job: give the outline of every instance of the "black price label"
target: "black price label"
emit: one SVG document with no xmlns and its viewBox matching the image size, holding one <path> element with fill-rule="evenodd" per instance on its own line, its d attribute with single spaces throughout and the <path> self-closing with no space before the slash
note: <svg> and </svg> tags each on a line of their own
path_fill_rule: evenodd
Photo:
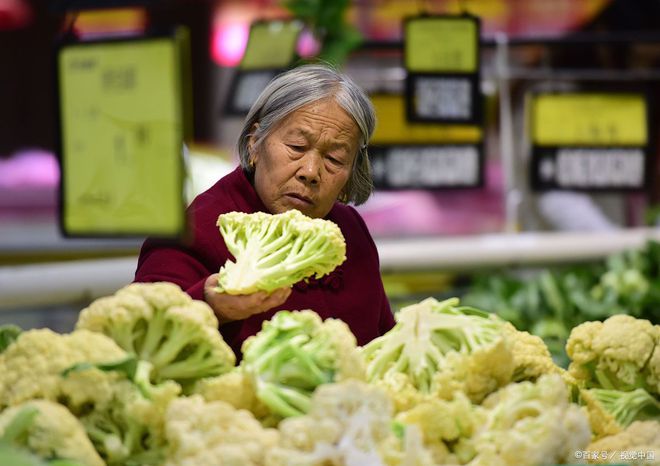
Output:
<svg viewBox="0 0 660 466">
<path fill-rule="evenodd" d="M 482 184 L 481 167 L 481 150 L 479 146 L 473 145 L 457 145 L 455 146 L 402 146 L 374 147 L 370 148 L 372 164 L 372 174 L 375 186 L 381 189 L 412 189 L 455 188 L 476 187 Z"/>
</svg>

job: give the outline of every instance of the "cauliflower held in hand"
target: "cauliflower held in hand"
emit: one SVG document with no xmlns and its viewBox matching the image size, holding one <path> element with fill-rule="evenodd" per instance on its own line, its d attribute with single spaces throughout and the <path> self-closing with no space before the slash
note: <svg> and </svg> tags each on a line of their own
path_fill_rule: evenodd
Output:
<svg viewBox="0 0 660 466">
<path fill-rule="evenodd" d="M 392 405 L 384 391 L 356 380 L 348 380 L 344 382 L 320 386 L 313 395 L 310 411 L 307 415 L 285 419 L 279 426 L 281 437 L 280 447 L 273 449 L 267 457 L 266 466 L 429 466 L 433 464 L 430 454 L 422 445 L 418 427 L 398 424 L 399 437 L 395 434 L 392 421 Z"/>
<path fill-rule="evenodd" d="M 642 388 L 653 394 L 660 394 L 660 357 L 656 351 L 660 343 L 660 326 L 651 324 L 648 320 L 639 319 L 626 315 L 615 315 L 602 322 L 595 321 L 582 323 L 572 330 L 566 345 L 566 351 L 572 361 L 569 367 L 569 372 L 582 386 L 626 391 Z"/>
<path fill-rule="evenodd" d="M 205 402 L 201 396 L 195 395 L 190 397 L 177 399 L 169 405 L 166 418 L 166 434 L 170 449 L 164 466 L 195 466 L 210 465 L 237 466 L 259 466 L 264 464 L 264 459 L 277 444 L 279 437 L 277 430 L 263 427 L 247 410 L 237 410 L 228 404 L 220 401 Z"/>
<path fill-rule="evenodd" d="M 235 258 L 235 262 L 228 260 L 219 271 L 217 292 L 232 294 L 250 294 L 260 290 L 269 292 L 278 288 L 289 286 L 303 279 L 313 276 L 318 278 L 331 272 L 345 260 L 346 247 L 344 238 L 338 226 L 330 221 L 319 219 L 311 219 L 295 209 L 279 214 L 273 215 L 261 212 L 250 214 L 235 212 L 220 215 L 217 222 L 228 249 Z"/>
<path fill-rule="evenodd" d="M 78 461 L 87 466 L 105 466 L 104 462 L 97 453 L 77 418 L 61 405 L 47 400 L 34 400 L 11 407 L 0 413 L 0 443 L 5 442 L 26 449 L 44 459 L 58 458 Z"/>
<path fill-rule="evenodd" d="M 575 462 L 575 452 L 584 450 L 591 440 L 591 433 L 588 419 L 579 406 L 569 402 L 569 392 L 560 375 L 542 375 L 536 383 L 524 382 L 510 384 L 491 395 L 483 402 L 483 421 L 474 435 L 460 446 L 462 458 L 467 459 L 472 456 L 469 466 L 494 465 L 529 466 Z"/>
<path fill-rule="evenodd" d="M 115 295 L 97 299 L 80 313 L 76 328 L 89 330 L 107 335 L 117 342 L 126 351 L 137 355 L 139 359 L 151 362 L 154 369 L 152 374 L 154 381 L 173 380 L 185 386 L 200 378 L 222 374 L 230 370 L 235 364 L 235 356 L 218 331 L 218 322 L 211 308 L 205 302 L 194 300 L 173 283 L 133 283 L 119 290 Z"/>
<path fill-rule="evenodd" d="M 355 337 L 343 321 L 336 319 L 327 319 L 323 322 L 316 312 L 309 310 L 301 311 L 279 311 L 269 321 L 265 321 L 261 331 L 247 339 L 242 345 L 243 359 L 240 367 L 254 380 L 258 399 L 268 407 L 272 413 L 284 417 L 300 415 L 306 413 L 310 407 L 310 398 L 313 391 L 320 385 L 351 378 L 364 379 L 364 363 L 358 350 Z"/>
<path fill-rule="evenodd" d="M 370 382 L 384 381 L 383 387 L 391 386 L 391 375 L 397 373 L 403 373 L 420 393 L 433 393 L 443 398 L 451 399 L 455 391 L 463 391 L 475 402 L 479 402 L 488 394 L 510 381 L 513 371 L 513 359 L 504 330 L 505 322 L 492 315 L 472 308 L 458 307 L 459 300 L 454 298 L 439 302 L 432 297 L 402 309 L 396 314 L 396 326 L 384 335 L 370 342 L 362 350 L 367 362 L 367 377 Z"/>
</svg>

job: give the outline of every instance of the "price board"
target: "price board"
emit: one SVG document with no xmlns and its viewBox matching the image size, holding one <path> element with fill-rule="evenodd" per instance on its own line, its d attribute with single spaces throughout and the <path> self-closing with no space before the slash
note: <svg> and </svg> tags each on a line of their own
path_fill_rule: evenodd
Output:
<svg viewBox="0 0 660 466">
<path fill-rule="evenodd" d="M 184 165 L 182 152 L 185 139 L 191 136 L 188 33 L 180 28 L 170 35 L 116 40 L 101 40 L 61 44 L 57 51 L 57 72 L 59 132 L 59 151 L 62 177 L 61 182 L 60 225 L 65 236 L 145 236 L 176 237 L 185 230 Z"/>
<path fill-rule="evenodd" d="M 483 161 L 482 128 L 472 125 L 446 125 L 435 123 L 418 123 L 408 121 L 405 116 L 405 104 L 403 96 L 394 94 L 373 94 L 371 98 L 376 112 L 378 123 L 370 144 L 369 151 L 372 168 L 372 175 L 376 188 L 385 190 L 408 189 L 436 189 L 477 187 L 483 185 Z"/>
<path fill-rule="evenodd" d="M 480 22 L 477 17 L 466 15 L 456 16 L 438 15 L 407 18 L 404 22 L 404 61 L 407 72 L 406 85 L 406 114 L 409 121 L 465 124 L 480 122 L 482 114 L 482 103 L 479 89 L 480 81 Z"/>
<path fill-rule="evenodd" d="M 558 189 L 608 191 L 621 191 L 643 189 L 647 182 L 647 167 L 651 144 L 649 132 L 647 99 L 644 93 L 582 93 L 573 92 L 569 93 L 538 93 L 528 96 L 527 103 L 530 141 L 531 145 L 531 172 L 532 187 L 537 190 Z"/>
<path fill-rule="evenodd" d="M 240 116 L 247 114 L 252 105 L 269 82 L 279 73 L 289 67 L 294 60 L 297 41 L 302 28 L 302 22 L 295 20 L 271 20 L 267 21 L 257 21 L 251 24 L 249 36 L 245 52 L 230 85 L 229 99 L 225 107 L 225 114 Z"/>
</svg>

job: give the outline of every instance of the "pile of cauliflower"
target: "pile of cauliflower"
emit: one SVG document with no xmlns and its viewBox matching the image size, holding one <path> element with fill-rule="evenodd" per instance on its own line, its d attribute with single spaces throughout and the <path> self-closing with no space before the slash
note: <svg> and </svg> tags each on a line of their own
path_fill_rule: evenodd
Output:
<svg viewBox="0 0 660 466">
<path fill-rule="evenodd" d="M 618 314 L 604 322 L 590 322 L 574 328 L 566 348 L 573 362 L 566 371 L 555 365 L 543 341 L 484 311 L 462 306 L 456 297 L 442 302 L 430 298 L 398 311 L 395 328 L 361 348 L 346 324 L 337 319 L 322 320 L 313 310 L 281 311 L 264 323 L 261 331 L 244 342 L 240 364 L 218 331 L 218 321 L 207 303 L 193 300 L 173 283 L 132 284 L 82 310 L 73 333 L 59 334 L 46 329 L 24 331 L 11 327 L 0 328 L 0 464 L 108 466 L 438 466 L 443 465 L 514 466 L 593 463 L 660 464 L 660 326 Z"/>
</svg>

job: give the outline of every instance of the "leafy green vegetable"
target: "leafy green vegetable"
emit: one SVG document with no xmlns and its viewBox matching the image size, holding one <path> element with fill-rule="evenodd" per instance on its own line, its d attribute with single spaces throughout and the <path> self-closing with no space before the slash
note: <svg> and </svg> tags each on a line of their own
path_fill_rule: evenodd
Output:
<svg viewBox="0 0 660 466">
<path fill-rule="evenodd" d="M 228 260 L 220 270 L 217 291 L 232 294 L 250 294 L 259 290 L 270 291 L 293 284 L 303 279 L 313 276 L 318 278 L 331 272 L 345 260 L 346 245 L 340 229 L 334 222 L 321 219 L 312 219 L 294 209 L 283 213 L 274 215 L 261 212 L 250 214 L 235 212 L 220 215 L 217 222 L 228 249 L 235 258 L 235 262 Z"/>
</svg>

